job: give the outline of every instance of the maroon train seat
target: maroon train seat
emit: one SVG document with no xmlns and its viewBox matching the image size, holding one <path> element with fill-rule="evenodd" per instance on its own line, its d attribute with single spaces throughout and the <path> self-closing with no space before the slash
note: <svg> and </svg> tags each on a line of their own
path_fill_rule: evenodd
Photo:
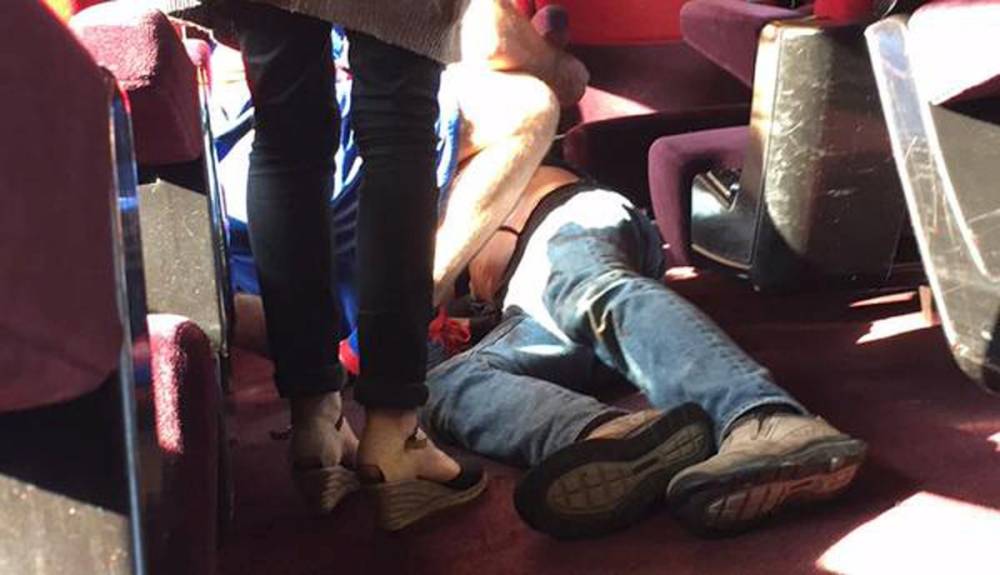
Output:
<svg viewBox="0 0 1000 575">
<path fill-rule="evenodd" d="M 750 135 L 749 129 L 745 124 L 748 117 L 728 124 L 731 128 L 702 134 L 686 133 L 667 135 L 655 141 L 648 149 L 648 174 L 651 203 L 660 231 L 664 238 L 670 264 L 680 266 L 691 266 L 689 219 L 691 186 L 697 174 L 718 167 L 736 170 L 741 167 Z M 807 13 L 807 9 L 793 10 L 741 0 L 696 0 L 687 3 L 681 11 L 680 26 L 685 42 L 748 87 L 752 87 L 754 69 L 760 32 L 769 22 L 800 17 Z"/>
<path fill-rule="evenodd" d="M 681 41 L 678 14 L 683 1 L 651 2 L 647 0 L 520 0 L 515 4 L 529 17 L 540 11 L 558 9 L 554 16 L 568 15 L 571 52 L 585 64 L 590 73 L 590 83 L 578 105 L 563 110 L 561 128 L 565 135 L 562 148 L 566 160 L 605 183 L 626 192 L 638 203 L 648 206 L 647 149 L 656 138 L 677 129 L 701 129 L 746 121 L 750 92 L 738 80 Z M 718 122 L 708 125 L 698 115 L 716 113 Z M 689 128 L 680 120 L 689 113 L 696 117 Z"/>
<path fill-rule="evenodd" d="M 109 2 L 87 8 L 72 18 L 70 25 L 98 63 L 110 70 L 128 96 L 130 102 L 137 162 L 141 165 L 160 165 L 194 161 L 203 154 L 203 146 L 195 67 L 171 22 L 163 13 L 129 2 Z"/>
<path fill-rule="evenodd" d="M 159 526 L 152 535 L 157 544 L 158 573 L 214 574 L 219 522 L 220 495 L 227 497 L 218 487 L 223 480 L 219 463 L 224 449 L 221 416 L 223 412 L 220 387 L 217 383 L 210 342 L 203 331 L 194 323 L 180 315 L 154 314 L 148 316 L 157 436 L 164 466 L 163 505 L 157 520 Z"/>
<path fill-rule="evenodd" d="M 986 390 L 1000 394 L 1000 350 L 996 343 L 1000 334 L 997 318 L 1000 313 L 1000 260 L 996 247 L 1000 242 L 1000 197 L 997 193 L 1000 167 L 1000 69 L 995 55 L 1000 47 L 1000 1 L 940 0 L 923 5 L 908 18 L 894 17 L 867 28 L 866 35 L 904 195 L 926 273 L 952 354 L 963 371 Z"/>
<path fill-rule="evenodd" d="M 6 80 L 0 83 L 0 118 L 4 127 L 0 137 L 0 267 L 0 413 L 63 402 L 95 390 L 115 370 L 123 341 L 116 305 L 109 202 L 113 181 L 109 140 L 107 91 L 101 72 L 85 50 L 43 4 L 30 0 L 0 2 L 0 67 Z"/>
<path fill-rule="evenodd" d="M 204 135 L 209 128 L 204 122 L 211 48 L 202 40 L 183 40 L 163 12 L 124 2 L 110 2 L 83 10 L 71 20 L 71 25 L 97 61 L 111 71 L 130 97 L 140 181 L 140 210 L 149 310 L 156 313 L 175 313 L 191 318 L 208 334 L 220 358 L 220 372 L 226 372 L 231 305 L 227 279 L 224 215 L 214 176 L 214 157 Z"/>
<path fill-rule="evenodd" d="M 931 104 L 938 105 L 1000 96 L 1000 58 L 995 56 L 1000 53 L 1000 3 L 990 0 L 938 0 L 925 5 L 914 12 L 908 23 L 915 77 L 921 90 Z"/>
<path fill-rule="evenodd" d="M 866 287 L 885 284 L 895 274 L 908 282 L 896 260 L 905 219 L 899 182 L 892 165 L 889 142 L 861 33 L 860 23 L 873 18 L 872 4 L 861 21 L 797 18 L 802 13 L 728 0 L 694 0 L 684 10 L 686 38 L 710 54 L 711 58 L 747 80 L 753 66 L 754 96 L 751 127 L 707 135 L 687 134 L 664 137 L 651 146 L 649 175 L 655 218 L 668 244 L 668 255 L 674 265 L 691 265 L 694 252 L 713 263 L 747 276 L 758 289 L 780 291 L 809 286 Z M 843 6 L 822 5 L 832 15 L 855 14 L 857 1 L 844 0 Z M 755 57 L 748 57 L 746 45 L 758 34 L 760 38 Z M 733 30 L 732 42 L 727 43 L 725 28 Z"/>
<path fill-rule="evenodd" d="M 135 225 L 135 169 L 127 112 L 109 75 L 102 71 L 70 31 L 38 1 L 11 0 L 0 4 L 0 67 L 9 81 L 0 83 L 0 115 L 6 128 L 0 136 L 0 188 L 4 198 L 0 216 L 0 374 L 0 413 L 5 423 L 20 422 L 4 435 L 19 447 L 4 442 L 2 477 L 8 484 L 33 486 L 3 507 L 3 521 L 26 528 L 15 530 L 13 544 L 35 552 L 4 558 L 11 572 L 34 573 L 40 567 L 30 559 L 44 556 L 49 565 L 74 566 L 81 572 L 124 572 L 133 558 L 159 569 L 165 556 L 181 567 L 159 572 L 211 574 L 214 570 L 219 425 L 221 408 L 206 338 L 195 325 L 175 317 L 151 317 L 151 355 L 147 343 L 139 237 Z M 41 420 L 56 436 L 17 437 L 15 430 Z M 137 531 L 149 545 L 144 556 L 129 539 Z M 129 481 L 141 481 L 139 501 L 129 499 Z M 129 517 L 145 517 L 138 530 L 131 529 Z M 122 341 L 128 327 L 133 340 Z"/>
</svg>

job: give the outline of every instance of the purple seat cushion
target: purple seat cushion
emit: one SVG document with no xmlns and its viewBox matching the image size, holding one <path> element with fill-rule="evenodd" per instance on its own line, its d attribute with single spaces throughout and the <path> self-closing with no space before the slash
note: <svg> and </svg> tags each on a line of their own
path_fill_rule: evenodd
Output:
<svg viewBox="0 0 1000 575">
<path fill-rule="evenodd" d="M 669 263 L 673 266 L 689 266 L 692 262 L 689 249 L 690 237 L 690 203 L 692 182 L 695 176 L 716 167 L 739 169 L 742 165 L 745 152 L 749 139 L 749 128 L 745 126 L 702 131 L 664 137 L 657 140 L 649 150 L 649 181 L 652 205 L 657 225 L 665 242 Z"/>
<path fill-rule="evenodd" d="M 174 27 L 162 12 L 142 8 L 130 2 L 108 2 L 91 7 L 76 15 L 71 21 L 71 26 L 98 63 L 111 71 L 128 95 L 131 108 L 137 162 L 142 165 L 157 165 L 190 161 L 202 155 L 202 139 L 195 67 Z"/>
<path fill-rule="evenodd" d="M 808 14 L 808 9 L 794 10 L 741 0 L 692 0 L 684 5 L 680 14 L 680 26 L 684 41 L 716 64 L 735 76 L 747 86 L 752 86 L 755 60 L 760 32 L 768 22 L 797 18 Z"/>
<path fill-rule="evenodd" d="M 103 76 L 83 47 L 42 3 L 29 0 L 0 1 L 0 115 L 0 268 L 0 412 L 32 408 L 69 400 L 96 389 L 115 369 L 122 339 L 116 308 L 110 213 L 112 181 L 107 91 Z"/>
<path fill-rule="evenodd" d="M 943 104 L 956 101 L 1000 96 L 1000 4 L 1000 0 L 938 0 L 924 5 L 914 12 L 909 21 L 908 47 L 919 86 L 923 94 L 934 104 Z"/>
<path fill-rule="evenodd" d="M 600 182 L 625 194 L 637 205 L 647 208 L 650 202 L 647 160 L 650 145 L 662 136 L 743 124 L 748 123 L 748 112 L 746 106 L 738 105 L 724 108 L 713 108 L 677 113 L 660 113 L 595 122 L 576 127 L 566 135 L 563 146 L 564 156 L 570 163 L 593 177 Z"/>
</svg>

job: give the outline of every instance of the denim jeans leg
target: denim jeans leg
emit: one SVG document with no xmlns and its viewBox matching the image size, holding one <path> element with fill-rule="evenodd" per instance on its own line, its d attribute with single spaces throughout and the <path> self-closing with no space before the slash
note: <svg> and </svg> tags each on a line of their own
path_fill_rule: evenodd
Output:
<svg viewBox="0 0 1000 575">
<path fill-rule="evenodd" d="M 412 409 L 425 403 L 427 392 L 425 381 L 427 328 L 432 315 L 432 273 L 438 192 L 436 183 L 438 94 L 442 64 L 365 34 L 349 31 L 351 68 L 354 75 L 352 94 L 352 120 L 365 171 L 359 192 L 358 239 L 359 340 L 361 372 L 354 399 L 368 407 Z"/>
<path fill-rule="evenodd" d="M 640 388 L 655 407 L 666 409 L 688 402 L 698 403 L 713 417 L 719 438 L 740 415 L 760 405 L 779 404 L 804 412 L 802 406 L 774 383 L 768 371 L 750 358 L 705 315 L 661 282 L 662 267 L 661 243 L 654 226 L 620 194 L 597 190 L 579 194 L 551 213 L 533 235 L 509 289 L 505 306 L 520 305 L 541 323 L 564 334 L 570 340 L 593 348 L 598 358 Z"/>
<path fill-rule="evenodd" d="M 237 3 L 232 7 L 255 110 L 255 133 L 250 159 L 247 197 L 250 239 L 260 282 L 271 354 L 275 363 L 275 380 L 280 394 L 285 397 L 317 394 L 339 389 L 344 379 L 337 357 L 336 340 L 338 309 L 332 288 L 332 254 L 327 209 L 333 187 L 334 160 L 339 134 L 339 116 L 332 86 L 331 25 L 320 20 L 255 3 Z"/>
<path fill-rule="evenodd" d="M 556 451 L 576 441 L 582 431 L 597 418 L 621 412 L 573 389 L 584 389 L 589 385 L 594 359 L 592 352 L 586 347 L 569 343 L 553 335 L 528 316 L 515 310 L 509 313 L 503 322 L 471 350 L 450 359 L 432 370 L 428 375 L 429 399 L 421 413 L 424 426 L 442 439 L 484 455 L 516 465 L 535 465 Z"/>
</svg>

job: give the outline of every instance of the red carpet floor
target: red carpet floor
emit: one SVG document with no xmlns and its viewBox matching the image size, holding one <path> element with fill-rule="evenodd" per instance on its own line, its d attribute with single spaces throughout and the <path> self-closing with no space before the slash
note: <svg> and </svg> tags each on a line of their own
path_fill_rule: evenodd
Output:
<svg viewBox="0 0 1000 575">
<path fill-rule="evenodd" d="M 688 533 L 664 512 L 623 533 L 600 540 L 563 543 L 531 531 L 518 518 L 510 501 L 519 470 L 491 463 L 491 484 L 486 495 L 472 506 L 424 524 L 421 528 L 393 535 L 376 532 L 363 499 L 355 495 L 328 517 L 310 516 L 298 502 L 287 475 L 284 442 L 271 433 L 287 427 L 287 418 L 270 385 L 270 363 L 246 351 L 236 355 L 233 430 L 236 518 L 220 555 L 220 571 L 226 575 L 371 573 L 470 574 L 572 573 L 577 574 L 650 573 L 690 574 L 879 573 L 1000 573 L 1000 564 L 993 551 L 1000 542 L 1000 402 L 979 391 L 953 365 L 940 329 L 921 326 L 916 297 L 853 308 L 848 300 L 827 296 L 763 297 L 729 281 L 703 277 L 674 285 L 707 310 L 757 359 L 771 368 L 779 382 L 817 413 L 871 444 L 868 462 L 853 489 L 837 502 L 779 519 L 751 533 L 725 539 L 703 539 Z M 635 407 L 642 400 L 627 394 L 619 401 Z"/>
</svg>

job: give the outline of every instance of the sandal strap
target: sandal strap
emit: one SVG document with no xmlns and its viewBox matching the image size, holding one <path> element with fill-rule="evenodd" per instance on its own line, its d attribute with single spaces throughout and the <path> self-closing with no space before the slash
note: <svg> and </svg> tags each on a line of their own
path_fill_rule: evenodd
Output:
<svg viewBox="0 0 1000 575">
<path fill-rule="evenodd" d="M 405 450 L 414 450 L 423 449 L 428 446 L 429 440 L 427 436 L 419 426 L 414 428 L 414 430 L 409 437 L 405 440 L 404 447 Z"/>
<path fill-rule="evenodd" d="M 385 475 L 379 466 L 371 464 L 359 464 L 355 472 L 361 484 L 366 485 L 373 485 L 387 482 L 386 481 Z"/>
</svg>

